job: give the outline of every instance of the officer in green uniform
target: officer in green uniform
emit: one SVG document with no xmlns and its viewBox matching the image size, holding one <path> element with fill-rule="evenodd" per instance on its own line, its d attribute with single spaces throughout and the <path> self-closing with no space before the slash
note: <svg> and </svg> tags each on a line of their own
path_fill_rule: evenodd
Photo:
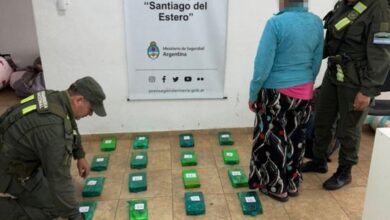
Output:
<svg viewBox="0 0 390 220">
<path fill-rule="evenodd" d="M 75 192 L 70 172 L 71 162 L 72 157 L 77 160 L 79 175 L 85 178 L 89 173 L 89 165 L 84 158 L 85 154 L 82 147 L 76 121 L 95 112 L 98 116 L 105 116 L 106 114 L 103 104 L 105 95 L 100 85 L 91 77 L 85 77 L 76 81 L 65 91 L 41 91 L 24 99 L 18 104 L 7 110 L 0 119 L 0 217 L 7 220 L 20 219 L 31 219 L 35 220 L 52 219 L 58 217 L 81 220 L 82 216 L 78 209 L 78 203 L 74 197 Z"/>
<path fill-rule="evenodd" d="M 368 111 L 368 107 L 374 97 L 380 94 L 380 87 L 384 83 L 386 76 L 390 69 L 390 12 L 388 0 L 339 0 L 334 9 L 324 19 L 327 31 L 325 40 L 324 57 L 328 59 L 328 67 L 323 80 L 320 93 L 320 98 L 316 106 L 314 159 L 304 164 L 302 172 L 312 172 L 327 173 L 327 150 L 332 138 L 332 125 L 338 117 L 336 136 L 341 144 L 339 155 L 339 165 L 336 172 L 329 179 L 324 182 L 323 187 L 328 190 L 339 189 L 352 181 L 351 172 L 352 166 L 358 163 L 358 155 L 361 127 Z"/>
</svg>

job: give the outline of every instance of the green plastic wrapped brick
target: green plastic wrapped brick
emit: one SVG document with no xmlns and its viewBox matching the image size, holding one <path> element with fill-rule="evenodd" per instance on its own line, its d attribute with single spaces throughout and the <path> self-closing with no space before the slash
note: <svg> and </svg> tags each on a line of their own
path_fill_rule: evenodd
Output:
<svg viewBox="0 0 390 220">
<path fill-rule="evenodd" d="M 197 157 L 194 151 L 182 151 L 181 154 L 181 165 L 184 166 L 190 166 L 197 165 Z"/>
<path fill-rule="evenodd" d="M 202 192 L 185 192 L 185 202 L 186 214 L 189 215 L 200 215 L 205 214 L 205 206 L 204 197 Z"/>
<path fill-rule="evenodd" d="M 103 189 L 105 177 L 88 177 L 85 181 L 85 183 L 82 192 L 82 196 L 85 197 L 93 197 L 100 196 Z"/>
<path fill-rule="evenodd" d="M 239 192 L 237 193 L 240 203 L 244 215 L 248 215 L 255 216 L 259 214 L 262 214 L 263 212 L 262 206 L 259 198 L 256 192 L 254 191 L 250 191 L 246 192 Z"/>
<path fill-rule="evenodd" d="M 219 135 L 219 144 L 222 145 L 233 145 L 234 143 L 234 141 L 230 132 L 220 132 Z"/>
<path fill-rule="evenodd" d="M 222 152 L 224 163 L 230 165 L 238 164 L 239 162 L 239 156 L 237 150 L 238 149 L 223 149 Z"/>
<path fill-rule="evenodd" d="M 131 168 L 134 169 L 142 169 L 147 167 L 148 160 L 148 156 L 146 151 L 140 151 L 138 152 L 132 152 L 131 160 L 130 165 Z"/>
<path fill-rule="evenodd" d="M 97 203 L 98 202 L 90 201 L 92 202 L 87 201 L 83 201 L 79 203 L 79 211 L 82 215 L 84 220 L 92 220 L 93 218 L 94 213 L 96 209 Z"/>
<path fill-rule="evenodd" d="M 91 168 L 92 171 L 103 171 L 107 170 L 109 159 L 109 155 L 97 155 L 99 156 L 94 156 L 92 161 Z"/>
<path fill-rule="evenodd" d="M 147 184 L 146 173 L 144 172 L 139 172 L 137 173 L 130 173 L 129 176 L 128 186 L 129 192 L 137 192 L 146 191 L 147 189 Z"/>
<path fill-rule="evenodd" d="M 233 168 L 228 170 L 228 175 L 231 183 L 234 188 L 243 187 L 244 187 L 248 186 L 248 178 L 245 174 L 243 170 L 238 168 Z"/>
<path fill-rule="evenodd" d="M 149 140 L 148 136 L 142 135 L 144 136 L 136 136 L 134 140 L 133 139 L 133 143 L 132 145 L 133 149 L 147 149 L 149 145 Z"/>
<path fill-rule="evenodd" d="M 114 151 L 116 149 L 116 145 L 117 141 L 116 137 L 113 137 L 109 138 L 102 138 L 100 143 L 100 147 L 101 151 Z"/>
<path fill-rule="evenodd" d="M 191 134 L 180 134 L 179 136 L 180 142 L 180 146 L 183 147 L 194 147 L 194 142 L 193 135 Z"/>
<path fill-rule="evenodd" d="M 182 172 L 182 176 L 185 189 L 194 188 L 199 188 L 201 184 L 200 185 L 200 180 L 197 171 L 194 169 L 191 169 L 187 170 L 183 170 Z"/>
<path fill-rule="evenodd" d="M 129 220 L 148 220 L 148 212 L 147 201 L 145 200 L 130 200 L 128 201 L 129 209 Z"/>
</svg>

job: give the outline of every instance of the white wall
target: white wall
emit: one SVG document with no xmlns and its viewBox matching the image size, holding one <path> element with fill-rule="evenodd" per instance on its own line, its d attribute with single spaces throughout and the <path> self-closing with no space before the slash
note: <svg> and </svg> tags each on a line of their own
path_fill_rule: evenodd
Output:
<svg viewBox="0 0 390 220">
<path fill-rule="evenodd" d="M 87 74 L 93 76 L 102 84 L 107 96 L 105 103 L 108 114 L 105 118 L 94 117 L 82 120 L 79 124 L 82 133 L 105 133 L 178 130 L 237 127 L 250 127 L 253 123 L 254 115 L 247 109 L 248 91 L 248 86 L 252 74 L 253 62 L 258 42 L 266 21 L 272 14 L 277 12 L 277 1 L 255 0 L 229 0 L 228 32 L 225 91 L 226 100 L 187 100 L 165 101 L 127 101 L 127 82 L 123 0 L 85 0 L 81 1 L 71 0 L 68 10 L 63 14 L 57 12 L 55 5 L 56 0 L 34 0 L 33 5 L 41 54 L 45 73 L 46 83 L 49 88 L 64 89 L 74 80 Z M 332 8 L 334 1 L 317 1 L 310 5 L 311 10 L 322 17 L 326 12 Z"/>
<path fill-rule="evenodd" d="M 32 6 L 32 0 L 0 0 L 0 53 L 7 54 L 7 53 L 11 54 L 14 61 L 21 69 L 32 64 L 35 58 L 39 56 L 39 51 Z"/>
</svg>

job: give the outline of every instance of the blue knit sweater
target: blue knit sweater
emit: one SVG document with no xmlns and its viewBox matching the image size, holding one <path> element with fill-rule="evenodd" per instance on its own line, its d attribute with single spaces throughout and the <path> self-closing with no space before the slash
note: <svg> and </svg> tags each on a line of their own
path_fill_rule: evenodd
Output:
<svg viewBox="0 0 390 220">
<path fill-rule="evenodd" d="M 305 7 L 290 7 L 280 12 L 268 20 L 259 44 L 255 60 L 253 77 L 250 84 L 250 94 L 249 101 L 256 101 L 259 92 L 261 88 L 272 88 L 270 89 L 287 88 L 304 84 L 310 82 L 314 82 L 320 68 L 323 52 L 324 41 L 322 20 L 317 16 L 311 13 Z"/>
</svg>

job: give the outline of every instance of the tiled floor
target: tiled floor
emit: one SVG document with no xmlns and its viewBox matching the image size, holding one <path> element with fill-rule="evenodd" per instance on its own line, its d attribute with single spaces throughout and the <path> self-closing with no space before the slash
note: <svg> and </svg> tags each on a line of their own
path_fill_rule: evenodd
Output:
<svg viewBox="0 0 390 220">
<path fill-rule="evenodd" d="M 180 132 L 149 133 L 150 143 L 148 151 L 149 162 L 146 168 L 148 191 L 136 193 L 129 193 L 127 188 L 128 174 L 134 171 L 129 166 L 129 159 L 132 151 L 131 146 L 133 137 L 137 134 L 119 134 L 117 148 L 114 152 L 100 152 L 99 145 L 99 136 L 83 136 L 83 143 L 87 154 L 86 158 L 90 161 L 94 155 L 110 154 L 110 160 L 107 172 L 91 172 L 90 176 L 105 176 L 106 179 L 101 197 L 91 198 L 81 198 L 81 191 L 84 181 L 77 174 L 77 170 L 73 162 L 72 172 L 78 200 L 98 201 L 93 220 L 122 220 L 129 219 L 127 201 L 134 198 L 143 198 L 147 200 L 150 220 L 189 219 L 229 219 L 233 220 L 246 219 L 295 220 L 310 219 L 361 219 L 372 150 L 374 134 L 367 130 L 363 130 L 360 152 L 360 163 L 353 168 L 353 183 L 340 190 L 330 192 L 322 189 L 320 184 L 334 172 L 337 166 L 335 162 L 329 164 L 330 169 L 327 174 L 305 174 L 299 197 L 292 198 L 286 203 L 277 202 L 260 194 L 260 198 L 265 212 L 256 218 L 244 216 L 241 211 L 235 192 L 244 191 L 248 189 L 236 189 L 231 186 L 227 174 L 227 168 L 232 166 L 223 165 L 221 153 L 223 147 L 219 146 L 217 138 L 218 130 L 193 131 L 195 143 L 194 149 L 198 156 L 198 165 L 194 167 L 198 171 L 201 181 L 201 188 L 197 189 L 185 190 L 181 178 L 181 172 L 179 138 Z M 232 147 L 237 148 L 241 161 L 238 167 L 243 168 L 248 175 L 248 164 L 251 148 L 251 128 L 243 129 L 227 129 L 232 132 L 235 143 Z M 195 217 L 188 217 L 185 213 L 183 196 L 185 191 L 201 191 L 205 194 L 206 210 L 206 215 Z M 0 91 L 0 112 L 17 101 L 11 91 Z M 337 162 L 337 153 L 332 156 L 332 160 Z"/>
</svg>

